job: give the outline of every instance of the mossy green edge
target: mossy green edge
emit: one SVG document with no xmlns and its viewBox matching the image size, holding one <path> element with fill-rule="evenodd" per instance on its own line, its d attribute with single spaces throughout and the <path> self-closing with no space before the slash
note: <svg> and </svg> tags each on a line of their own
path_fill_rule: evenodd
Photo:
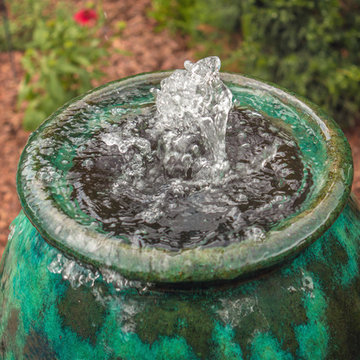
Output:
<svg viewBox="0 0 360 360">
<path fill-rule="evenodd" d="M 93 90 L 84 95 L 73 100 L 65 105 L 48 118 L 38 130 L 32 134 L 20 158 L 17 180 L 17 186 L 20 199 L 25 214 L 46 240 L 69 255 L 96 266 L 106 266 L 116 270 L 128 278 L 154 282 L 182 282 L 213 281 L 223 279 L 232 279 L 268 268 L 296 254 L 321 236 L 332 224 L 341 212 L 350 193 L 353 174 L 352 160 L 350 147 L 339 127 L 320 109 L 305 99 L 301 100 L 283 89 L 254 79 L 236 74 L 222 73 L 221 76 L 224 81 L 268 92 L 285 103 L 289 103 L 304 111 L 312 122 L 318 126 L 326 139 L 326 148 L 329 164 L 328 171 L 324 171 L 325 182 L 312 204 L 303 212 L 283 222 L 281 226 L 267 233 L 265 241 L 258 243 L 247 241 L 224 247 L 186 249 L 178 252 L 173 252 L 155 248 L 137 248 L 80 225 L 59 211 L 53 205 L 45 192 L 35 182 L 30 195 L 24 192 L 22 170 L 29 156 L 26 150 L 30 143 L 34 142 L 48 124 L 60 116 L 66 116 L 66 112 L 85 104 L 93 96 L 98 96 L 119 86 L 135 85 L 140 82 L 157 83 L 171 72 L 160 72 L 137 75 L 109 83 Z M 41 206 L 35 207 L 29 200 L 36 199 L 41 201 Z M 63 225 L 61 232 L 56 232 L 59 223 Z"/>
</svg>

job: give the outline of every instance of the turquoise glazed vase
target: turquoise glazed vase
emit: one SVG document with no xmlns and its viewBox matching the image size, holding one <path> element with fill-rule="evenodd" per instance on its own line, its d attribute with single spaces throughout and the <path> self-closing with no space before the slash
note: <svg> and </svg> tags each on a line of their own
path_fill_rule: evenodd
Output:
<svg viewBox="0 0 360 360">
<path fill-rule="evenodd" d="M 360 359 L 360 279 L 359 272 L 360 234 L 360 212 L 355 200 L 350 194 L 353 172 L 350 148 L 344 136 L 336 124 L 314 105 L 274 86 L 241 75 L 222 73 L 222 79 L 231 90 L 238 106 L 253 109 L 286 126 L 297 141 L 304 161 L 312 171 L 313 186 L 300 210 L 273 227 L 260 242 L 252 238 L 223 247 L 197 247 L 175 252 L 154 247 L 139 247 L 106 232 L 98 221 L 82 211 L 71 195 L 73 189 L 67 177 L 77 150 L 95 133 L 115 123 L 125 113 L 141 113 L 143 107 L 154 101 L 149 89 L 158 85 L 170 72 L 139 75 L 110 83 L 70 102 L 51 116 L 30 138 L 21 157 L 17 176 L 18 191 L 23 209 L 12 225 L 8 243 L 0 265 L 0 359 L 68 360 L 81 359 L 131 360 L 248 359 Z"/>
</svg>

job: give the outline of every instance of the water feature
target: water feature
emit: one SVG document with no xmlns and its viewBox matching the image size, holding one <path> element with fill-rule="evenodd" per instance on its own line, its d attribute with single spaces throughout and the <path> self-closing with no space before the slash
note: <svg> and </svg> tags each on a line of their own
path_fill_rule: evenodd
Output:
<svg viewBox="0 0 360 360">
<path fill-rule="evenodd" d="M 125 241 L 140 247 L 153 246 L 166 249 L 177 250 L 201 245 L 205 247 L 222 246 L 251 237 L 263 242 L 266 232 L 275 224 L 298 210 L 311 188 L 312 176 L 309 167 L 304 164 L 297 144 L 285 127 L 273 119 L 253 110 L 239 107 L 232 100 L 232 93 L 219 77 L 220 61 L 216 56 L 200 60 L 194 64 L 185 61 L 185 70 L 177 70 L 162 81 L 160 89 L 150 89 L 156 100 L 141 107 L 141 112 L 113 113 L 113 125 L 96 132 L 79 148 L 67 177 L 73 187 L 72 198 L 83 211 L 102 224 L 103 230 Z"/>
<path fill-rule="evenodd" d="M 359 208 L 349 196 L 353 172 L 349 146 L 339 128 L 316 107 L 278 88 L 238 74 L 218 73 L 219 61 L 213 58 L 196 64 L 186 63 L 186 70 L 139 75 L 104 85 L 67 104 L 47 120 L 30 138 L 20 158 L 17 183 L 23 210 L 16 219 L 0 267 L 0 358 L 46 358 L 66 360 L 78 358 L 115 359 L 197 359 L 312 358 L 351 359 L 357 356 L 359 287 Z M 219 118 L 210 105 L 200 107 L 198 89 L 211 106 L 222 108 Z M 194 103 L 183 111 L 177 107 L 186 96 Z M 168 93 L 166 87 L 177 78 L 177 91 Z M 181 85 L 193 77 L 195 82 L 187 86 Z"/>
</svg>

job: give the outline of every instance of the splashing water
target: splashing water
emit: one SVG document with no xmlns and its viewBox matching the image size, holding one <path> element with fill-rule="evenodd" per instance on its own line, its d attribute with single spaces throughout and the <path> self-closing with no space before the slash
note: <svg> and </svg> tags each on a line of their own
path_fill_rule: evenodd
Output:
<svg viewBox="0 0 360 360">
<path fill-rule="evenodd" d="M 266 232 L 275 224 L 297 210 L 305 199 L 312 183 L 311 172 L 304 165 L 298 145 L 285 128 L 251 108 L 240 108 L 233 104 L 231 92 L 221 80 L 219 75 L 220 61 L 218 57 L 209 57 L 195 63 L 185 62 L 185 70 L 177 70 L 160 82 L 160 89 L 151 89 L 156 101 L 149 97 L 149 87 L 139 86 L 135 89 L 139 98 L 148 96 L 148 102 L 134 108 L 124 100 L 110 107 L 98 108 L 97 113 L 104 125 L 81 143 L 73 160 L 66 179 L 73 185 L 72 200 L 86 214 L 100 224 L 102 230 L 136 247 L 152 246 L 174 250 L 203 246 L 225 246 L 230 243 L 252 238 L 256 241 L 264 241 Z"/>
<path fill-rule="evenodd" d="M 164 165 L 169 174 L 177 175 L 179 167 L 185 174 L 191 168 L 193 173 L 198 174 L 197 178 L 212 175 L 216 175 L 227 170 L 229 165 L 226 159 L 225 142 L 226 128 L 229 112 L 232 106 L 232 93 L 220 79 L 219 72 L 221 63 L 218 57 L 214 56 L 202 59 L 194 64 L 189 61 L 184 62 L 185 70 L 177 70 L 169 77 L 161 81 L 161 90 L 153 89 L 153 93 L 156 97 L 157 119 L 155 130 L 160 133 L 163 150 L 162 154 Z M 196 142 L 199 138 L 203 139 L 205 151 L 199 156 L 200 149 Z"/>
<path fill-rule="evenodd" d="M 150 283 L 144 283 L 127 279 L 118 273 L 107 268 L 91 269 L 86 265 L 77 260 L 72 260 L 59 253 L 56 256 L 48 266 L 48 270 L 52 273 L 61 275 L 64 281 L 68 281 L 73 288 L 78 288 L 82 286 L 89 287 L 94 287 L 95 283 L 103 281 L 108 284 L 112 284 L 115 290 L 119 292 L 128 288 L 134 288 L 138 290 L 139 294 L 144 294 L 152 284 Z"/>
<path fill-rule="evenodd" d="M 219 77 L 220 61 L 218 57 L 209 57 L 195 63 L 185 62 L 185 70 L 177 70 L 161 82 L 160 89 L 151 89 L 155 99 L 149 93 L 149 84 L 140 84 L 114 96 L 114 102 L 92 105 L 82 114 L 81 121 L 86 125 L 95 118 L 102 125 L 92 129 L 92 136 L 84 138 L 75 123 L 74 132 L 65 138 L 76 144 L 76 153 L 65 178 L 72 187 L 69 201 L 105 233 L 135 248 L 152 247 L 174 251 L 198 247 L 218 247 L 250 239 L 256 242 L 266 241 L 266 232 L 300 208 L 312 186 L 312 177 L 309 167 L 303 162 L 300 149 L 288 130 L 275 119 L 268 118 L 249 107 L 239 107 L 232 99 L 233 95 Z M 95 294 L 101 282 L 111 284 L 115 290 L 120 292 L 130 287 L 138 290 L 139 294 L 145 293 L 154 285 L 135 281 L 130 281 L 115 271 L 104 268 L 97 269 L 58 254 L 48 266 L 49 271 L 60 276 L 74 287 L 87 286 L 93 288 Z M 250 303 L 243 307 L 234 303 L 233 310 L 245 317 L 256 304 Z M 51 178 L 60 175 L 43 168 L 40 174 L 51 184 Z M 49 158 L 51 145 L 44 140 L 41 154 Z M 134 106 L 132 100 L 136 96 L 142 104 Z M 223 312 L 220 317 L 227 318 L 230 314 Z M 234 91 L 234 97 L 238 100 L 240 95 Z M 132 313 L 131 305 L 128 310 L 129 318 Z M 131 320 L 126 328 L 131 331 Z"/>
</svg>

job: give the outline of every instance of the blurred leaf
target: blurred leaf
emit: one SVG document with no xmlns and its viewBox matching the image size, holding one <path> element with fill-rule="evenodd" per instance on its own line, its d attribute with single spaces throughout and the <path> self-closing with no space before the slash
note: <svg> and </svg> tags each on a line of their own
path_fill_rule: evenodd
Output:
<svg viewBox="0 0 360 360">
<path fill-rule="evenodd" d="M 23 126 L 26 131 L 33 131 L 42 123 L 46 116 L 45 112 L 35 109 L 28 107 L 26 111 L 25 112 L 23 120 Z"/>
<path fill-rule="evenodd" d="M 115 22 L 114 26 L 114 30 L 118 33 L 120 33 L 124 31 L 126 27 L 126 25 L 127 25 L 125 21 L 118 21 L 116 22 Z"/>
<path fill-rule="evenodd" d="M 91 65 L 91 63 L 89 59 L 90 58 L 84 57 L 86 56 L 77 55 L 76 58 L 77 63 L 83 65 L 85 67 L 87 67 Z"/>
<path fill-rule="evenodd" d="M 54 98 L 65 98 L 64 93 L 65 95 L 65 92 L 61 83 L 55 73 L 52 72 L 49 77 L 49 85 L 48 87 L 49 95 Z"/>
</svg>

